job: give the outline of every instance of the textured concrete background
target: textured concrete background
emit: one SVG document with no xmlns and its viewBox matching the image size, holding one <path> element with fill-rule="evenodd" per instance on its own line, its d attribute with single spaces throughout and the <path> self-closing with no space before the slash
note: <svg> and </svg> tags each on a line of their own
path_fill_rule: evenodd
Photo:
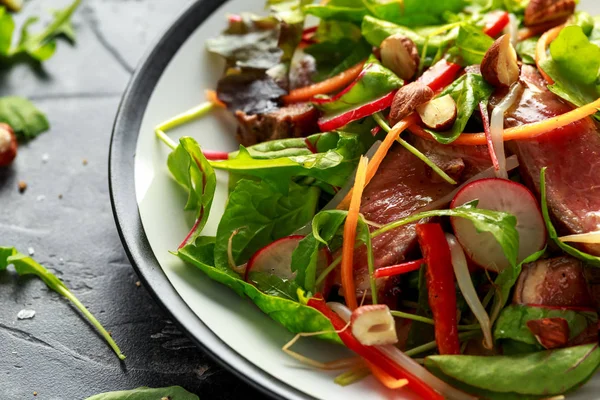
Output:
<svg viewBox="0 0 600 400">
<path fill-rule="evenodd" d="M 121 364 L 106 344 L 70 304 L 36 278 L 18 278 L 13 271 L 0 273 L 0 399 L 78 400 L 100 392 L 147 386 L 181 385 L 205 399 L 224 399 L 257 394 L 245 384 L 204 355 L 176 327 L 143 288 L 136 285 L 138 279 L 127 259 L 117 234 L 109 200 L 107 173 L 108 149 L 112 126 L 121 95 L 136 65 L 151 44 L 190 0 L 85 0 L 73 19 L 77 33 L 77 43 L 73 46 L 62 40 L 54 57 L 42 65 L 22 63 L 0 67 L 0 95 L 19 95 L 32 99 L 48 116 L 52 129 L 28 143 L 21 144 L 19 154 L 12 167 L 0 170 L 0 245 L 17 247 L 23 252 L 33 249 L 35 258 L 62 279 L 113 335 L 128 359 Z M 29 15 L 48 15 L 49 10 L 67 5 L 68 0 L 30 0 L 16 18 L 20 23 Z M 17 315 L 21 309 L 33 309 L 36 313 L 34 319 L 18 320 Z M 28 189 L 21 195 L 16 186 L 21 179 L 28 184 Z"/>
</svg>

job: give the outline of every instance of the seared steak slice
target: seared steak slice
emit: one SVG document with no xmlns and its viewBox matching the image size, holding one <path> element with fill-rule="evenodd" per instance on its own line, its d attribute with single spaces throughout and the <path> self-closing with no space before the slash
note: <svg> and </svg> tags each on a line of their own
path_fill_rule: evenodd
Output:
<svg viewBox="0 0 600 400">
<path fill-rule="evenodd" d="M 547 166 L 546 179 L 548 205 L 560 234 L 584 233 L 600 229 L 600 138 L 597 125 L 589 117 L 534 139 L 514 141 L 509 147 L 519 156 L 520 170 L 525 182 L 539 194 L 539 180 L 541 167 Z M 518 103 L 507 114 L 505 126 L 510 127 L 546 119 L 569 111 L 573 108 L 561 100 L 546 88 L 546 83 L 535 68 L 528 66 L 522 66 L 521 81 L 527 85 Z M 582 244 L 580 249 L 595 255 L 600 255 L 600 245 Z"/>
<path fill-rule="evenodd" d="M 585 275 L 583 263 L 579 260 L 569 256 L 562 256 L 556 258 L 540 260 L 524 265 L 514 291 L 513 302 L 519 304 L 528 304 L 558 307 L 594 307 L 595 303 L 590 293 Z"/>
<path fill-rule="evenodd" d="M 294 104 L 274 110 L 264 114 L 256 114 L 250 115 L 238 110 L 235 113 L 239 126 L 236 136 L 241 145 L 248 146 L 265 141 L 296 137 L 301 137 L 310 135 L 319 131 L 317 120 L 319 116 L 317 110 L 312 106 L 303 102 L 302 104 Z"/>
</svg>

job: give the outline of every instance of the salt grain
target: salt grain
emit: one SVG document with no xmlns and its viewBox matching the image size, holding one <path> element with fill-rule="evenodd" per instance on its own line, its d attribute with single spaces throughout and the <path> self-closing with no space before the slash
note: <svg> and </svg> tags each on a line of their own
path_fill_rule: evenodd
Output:
<svg viewBox="0 0 600 400">
<path fill-rule="evenodd" d="M 46 153 L 45 152 L 42 156 L 42 161 L 43 163 L 47 163 L 49 159 L 49 155 Z"/>
<path fill-rule="evenodd" d="M 35 253 L 35 251 L 33 247 L 28 247 L 28 252 L 30 256 L 33 256 Z"/>
<path fill-rule="evenodd" d="M 31 309 L 23 309 L 19 311 L 17 315 L 17 319 L 22 320 L 27 319 L 31 319 L 35 316 L 36 312 L 35 310 Z"/>
</svg>

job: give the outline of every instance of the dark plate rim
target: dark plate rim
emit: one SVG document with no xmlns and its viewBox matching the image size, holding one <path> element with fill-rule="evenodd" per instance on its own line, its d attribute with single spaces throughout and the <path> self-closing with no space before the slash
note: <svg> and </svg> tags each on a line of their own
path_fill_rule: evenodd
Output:
<svg viewBox="0 0 600 400">
<path fill-rule="evenodd" d="M 141 60 L 128 85 L 121 100 L 114 123 L 109 152 L 109 189 L 112 209 L 119 235 L 129 260 L 153 298 L 170 314 L 177 325 L 205 352 L 223 366 L 234 373 L 243 380 L 271 397 L 291 399 L 311 399 L 313 398 L 262 370 L 243 357 L 225 343 L 204 324 L 188 306 L 171 284 L 154 255 L 143 228 L 136 199 L 134 179 L 134 167 L 135 153 L 139 131 L 146 107 L 156 84 L 172 58 L 189 36 L 220 6 L 228 0 L 198 0 L 188 6 L 159 38 Z"/>
</svg>

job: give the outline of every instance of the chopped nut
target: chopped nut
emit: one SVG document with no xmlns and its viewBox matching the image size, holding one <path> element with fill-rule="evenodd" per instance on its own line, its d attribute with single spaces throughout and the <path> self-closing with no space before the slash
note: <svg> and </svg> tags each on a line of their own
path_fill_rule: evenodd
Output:
<svg viewBox="0 0 600 400">
<path fill-rule="evenodd" d="M 400 34 L 395 34 L 385 39 L 381 44 L 381 56 L 382 64 L 391 70 L 402 79 L 407 80 L 411 79 L 417 71 L 420 60 L 417 47 L 412 40 Z"/>
<path fill-rule="evenodd" d="M 568 17 L 574 13 L 576 5 L 575 0 L 530 0 L 530 1 L 524 13 L 524 25 L 527 26 L 537 25 L 542 23 L 555 22 L 558 24 L 564 22 Z"/>
<path fill-rule="evenodd" d="M 361 306 L 354 310 L 351 317 L 351 325 L 352 333 L 361 344 L 369 346 L 374 345 L 380 345 L 393 344 L 398 341 L 394 319 L 387 305 L 380 304 L 374 305 Z"/>
<path fill-rule="evenodd" d="M 59 194 L 58 197 L 58 199 L 63 199 L 63 195 L 61 194 Z"/>
<path fill-rule="evenodd" d="M 453 98 L 449 95 L 444 95 L 444 96 L 436 98 L 417 107 L 417 111 L 419 114 L 423 123 L 429 128 L 438 131 L 443 131 L 452 127 L 457 117 L 457 107 Z"/>
<path fill-rule="evenodd" d="M 389 115 L 390 123 L 393 126 L 411 113 L 416 110 L 417 106 L 427 102 L 432 99 L 434 95 L 434 91 L 426 85 L 416 81 L 400 88 L 394 97 Z"/>
<path fill-rule="evenodd" d="M 87 159 L 83 159 L 82 162 L 83 165 L 86 166 L 88 165 L 88 161 Z"/>
<path fill-rule="evenodd" d="M 515 50 L 511 43 L 510 34 L 505 34 L 495 41 L 485 54 L 480 67 L 483 76 L 485 80 L 494 86 L 499 87 L 508 87 L 518 80 L 520 72 L 517 60 L 517 55 Z"/>
<path fill-rule="evenodd" d="M 553 318 L 546 318 L 535 320 L 530 320 L 525 323 L 527 327 L 534 335 L 538 341 L 544 348 L 549 349 L 564 347 L 569 342 L 570 330 L 567 320 L 559 317 Z"/>
<path fill-rule="evenodd" d="M 17 148 L 18 146 L 16 137 L 12 128 L 8 125 L 4 123 L 0 123 L 0 167 L 6 166 L 10 165 L 13 161 L 17 154 Z"/>
<path fill-rule="evenodd" d="M 18 184 L 18 189 L 21 194 L 24 193 L 28 186 L 26 182 L 24 181 L 19 181 Z"/>
<path fill-rule="evenodd" d="M 37 396 L 38 393 L 35 391 L 33 392 L 33 396 Z"/>
<path fill-rule="evenodd" d="M 136 281 L 135 283 L 136 287 L 140 287 L 141 286 L 141 282 L 140 281 Z"/>
</svg>

